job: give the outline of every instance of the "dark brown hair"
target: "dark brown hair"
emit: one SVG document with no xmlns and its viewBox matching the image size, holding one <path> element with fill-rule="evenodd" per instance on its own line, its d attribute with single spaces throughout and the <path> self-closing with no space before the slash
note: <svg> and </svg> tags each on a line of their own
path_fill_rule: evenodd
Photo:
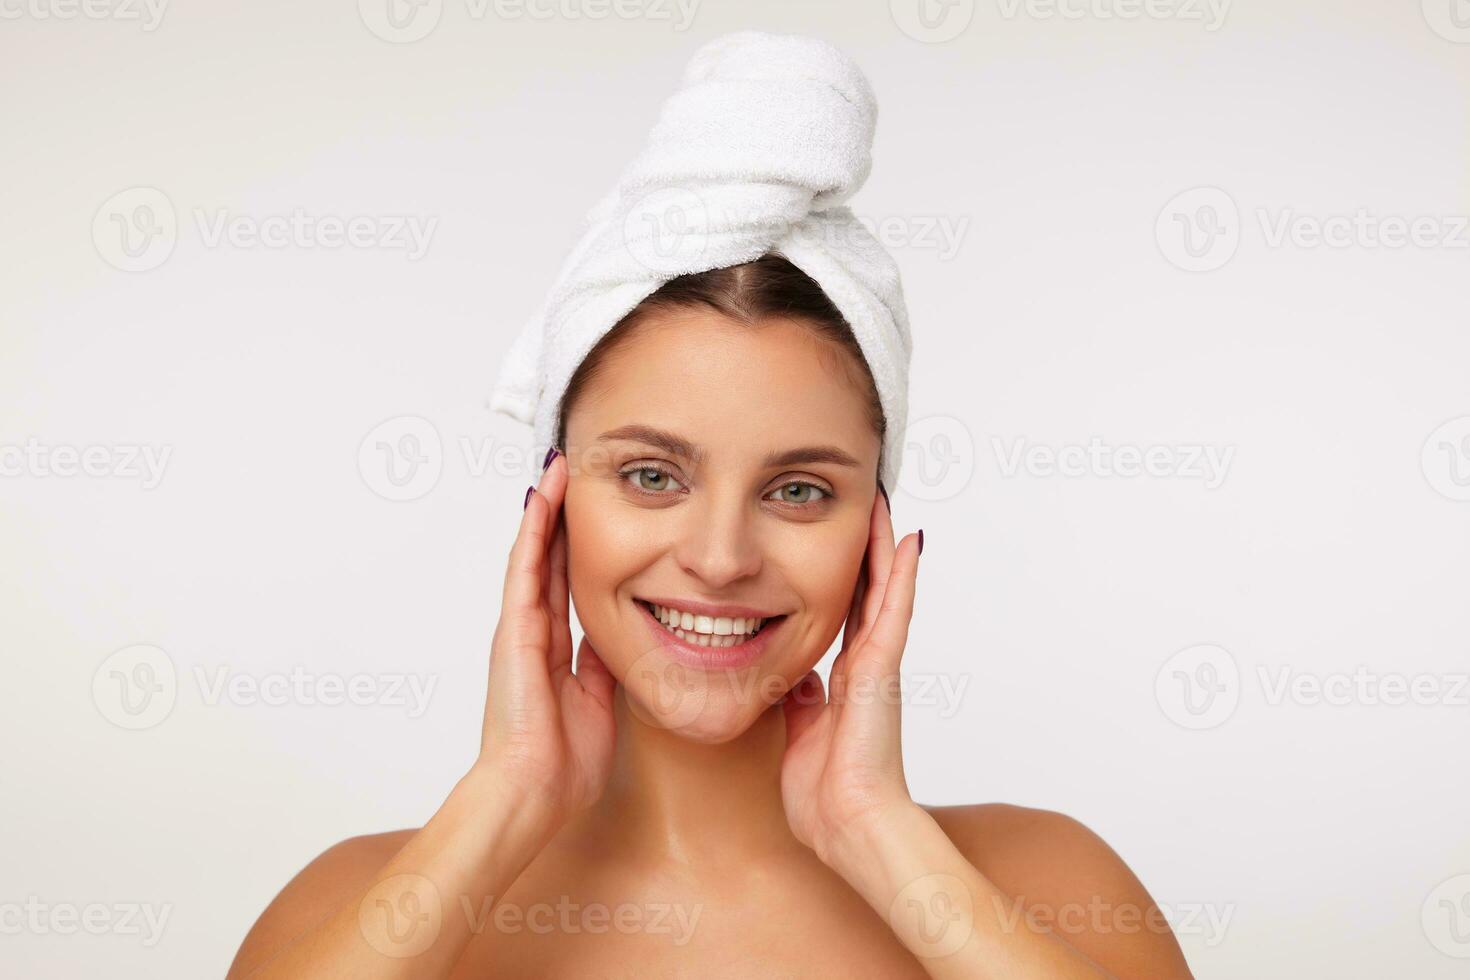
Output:
<svg viewBox="0 0 1470 980">
<path fill-rule="evenodd" d="M 558 404 L 555 446 L 565 449 L 567 418 L 578 397 L 594 382 L 607 355 L 641 322 L 651 314 L 696 309 L 713 310 L 737 322 L 752 326 L 769 317 L 790 318 L 849 354 L 848 366 L 852 379 L 864 392 L 870 422 L 881 441 L 886 429 L 886 419 L 869 366 L 848 322 L 815 280 L 778 252 L 770 252 L 752 262 L 674 277 L 642 301 L 601 338 L 575 370 Z"/>
</svg>

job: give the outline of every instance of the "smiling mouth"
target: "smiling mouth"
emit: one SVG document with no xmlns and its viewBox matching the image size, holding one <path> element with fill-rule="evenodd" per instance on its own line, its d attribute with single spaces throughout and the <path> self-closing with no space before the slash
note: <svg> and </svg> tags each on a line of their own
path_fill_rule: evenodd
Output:
<svg viewBox="0 0 1470 980">
<path fill-rule="evenodd" d="M 715 617 L 698 615 L 639 599 L 635 599 L 664 629 L 688 643 L 699 646 L 717 648 L 740 646 L 785 617 L 784 615 L 769 618 Z"/>
</svg>

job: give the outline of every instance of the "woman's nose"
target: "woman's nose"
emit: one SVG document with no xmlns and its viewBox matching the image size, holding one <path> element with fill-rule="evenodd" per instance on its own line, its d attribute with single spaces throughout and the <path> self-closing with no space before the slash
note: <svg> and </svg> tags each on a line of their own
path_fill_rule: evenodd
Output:
<svg viewBox="0 0 1470 980">
<path fill-rule="evenodd" d="M 756 519 L 760 516 L 747 497 L 706 491 L 695 507 L 687 507 L 675 547 L 675 557 L 682 569 L 713 590 L 759 573 L 761 566 L 761 556 L 756 533 Z"/>
</svg>

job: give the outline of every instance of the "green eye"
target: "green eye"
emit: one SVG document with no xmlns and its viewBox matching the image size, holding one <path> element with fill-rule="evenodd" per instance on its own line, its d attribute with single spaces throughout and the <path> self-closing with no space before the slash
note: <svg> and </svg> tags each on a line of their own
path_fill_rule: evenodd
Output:
<svg viewBox="0 0 1470 980">
<path fill-rule="evenodd" d="M 620 476 L 627 481 L 632 491 L 648 495 L 664 495 L 673 490 L 680 490 L 684 487 L 669 471 L 656 466 L 636 466 L 620 472 Z M 810 506 L 830 497 L 830 493 L 825 489 L 807 481 L 793 480 L 768 494 L 766 499 L 794 506 Z"/>
<path fill-rule="evenodd" d="M 681 486 L 668 472 L 654 467 L 638 467 L 623 472 L 621 475 L 630 480 L 635 489 L 647 493 L 662 493 L 668 490 L 671 486 Z"/>
<path fill-rule="evenodd" d="M 814 503 L 824 498 L 827 494 L 823 489 L 813 484 L 799 481 L 793 481 L 773 492 L 778 495 L 781 502 L 800 505 Z"/>
</svg>

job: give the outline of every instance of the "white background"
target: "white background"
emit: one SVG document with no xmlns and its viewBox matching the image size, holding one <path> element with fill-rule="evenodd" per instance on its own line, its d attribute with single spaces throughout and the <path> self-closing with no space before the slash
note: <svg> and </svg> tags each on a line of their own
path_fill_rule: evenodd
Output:
<svg viewBox="0 0 1470 980">
<path fill-rule="evenodd" d="M 8 468 L 0 480 L 0 905 L 145 905 L 170 917 L 156 943 L 119 926 L 68 935 L 0 919 L 0 971 L 13 976 L 221 976 L 250 922 L 288 877 L 335 840 L 422 823 L 473 758 L 504 559 L 539 452 L 524 428 L 484 407 L 500 357 L 549 284 L 587 209 L 632 156 L 698 43 L 742 27 L 816 34 L 845 48 L 868 73 L 881 103 L 873 177 L 852 204 L 891 233 L 915 325 L 912 452 L 893 502 L 898 529 L 927 531 L 906 671 L 964 691 L 956 704 L 917 696 L 904 717 L 909 783 L 923 803 L 1013 802 L 1069 812 L 1105 836 L 1177 921 L 1198 976 L 1462 977 L 1470 963 L 1470 878 L 1467 692 L 1455 686 L 1470 667 L 1470 440 L 1469 234 L 1453 218 L 1470 212 L 1470 32 L 1450 20 L 1451 0 L 1249 0 L 1229 7 L 1221 24 L 1165 0 L 1129 20 L 1108 0 L 1063 5 L 963 0 L 925 29 L 905 2 L 703 2 L 683 30 L 672 5 L 596 19 L 574 4 L 544 19 L 447 0 L 423 8 L 416 42 L 393 37 L 374 2 L 169 5 L 158 20 L 74 15 L 62 0 L 5 0 L 0 28 L 0 442 Z M 436 220 L 425 255 L 380 247 L 210 245 L 200 221 L 262 222 L 298 209 L 313 217 Z M 258 680 L 299 669 L 317 676 L 414 674 L 437 685 L 421 715 L 405 705 L 209 702 L 217 672 Z M 1007 470 L 1008 452 L 1085 445 L 1095 436 L 1104 447 L 1196 446 L 1231 455 L 1222 478 Z M 440 479 L 401 502 L 359 447 L 380 422 L 424 418 L 439 441 Z M 140 731 L 122 728 L 109 656 L 142 643 L 166 652 L 178 688 L 170 713 Z M 1385 248 L 1358 232 L 1341 248 L 1272 238 L 1282 216 L 1317 224 L 1361 210 L 1373 220 L 1430 218 L 1451 243 Z M 136 216 L 137 188 L 156 188 L 178 220 L 172 253 L 127 272 L 111 215 Z M 104 448 L 111 476 L 16 461 L 25 446 Z M 1280 677 L 1325 681 L 1359 672 L 1341 704 L 1275 692 Z M 1188 270 L 1177 230 L 1213 219 L 1227 233 Z M 171 453 L 157 486 L 121 467 L 129 446 Z M 1422 674 L 1434 704 L 1374 704 L 1374 692 Z"/>
</svg>

